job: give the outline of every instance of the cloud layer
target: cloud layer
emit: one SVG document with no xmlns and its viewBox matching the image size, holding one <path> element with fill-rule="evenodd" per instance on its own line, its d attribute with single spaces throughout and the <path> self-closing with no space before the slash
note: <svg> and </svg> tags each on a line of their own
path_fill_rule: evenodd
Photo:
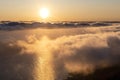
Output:
<svg viewBox="0 0 120 80">
<path fill-rule="evenodd" d="M 51 28 L 70 28 L 85 27 L 98 27 L 102 26 L 106 27 L 107 26 L 111 26 L 117 24 L 119 24 L 120 26 L 120 22 L 118 21 L 110 21 L 106 22 L 108 21 L 104 22 L 106 21 L 101 22 L 97 22 L 93 21 L 89 22 L 91 21 L 86 22 L 88 21 L 78 22 L 63 22 L 49 23 L 44 23 L 29 21 L 17 22 L 5 21 L 1 21 L 0 24 L 0 30 L 19 30 L 28 29 L 43 28 L 48 28 L 46 29 Z"/>
<path fill-rule="evenodd" d="M 49 39 L 49 37 L 48 36 L 44 36 L 40 38 L 36 38 L 35 36 L 28 36 L 26 40 L 17 40 L 14 42 L 0 42 L 0 78 L 3 80 L 14 80 L 12 79 L 21 80 L 62 80 L 66 77 L 68 73 L 73 72 L 78 72 L 86 74 L 93 72 L 96 68 L 100 68 L 107 67 L 114 65 L 116 65 L 120 63 L 120 38 L 119 33 L 109 33 L 104 34 L 86 34 L 82 35 L 64 36 L 58 37 L 55 39 Z"/>
</svg>

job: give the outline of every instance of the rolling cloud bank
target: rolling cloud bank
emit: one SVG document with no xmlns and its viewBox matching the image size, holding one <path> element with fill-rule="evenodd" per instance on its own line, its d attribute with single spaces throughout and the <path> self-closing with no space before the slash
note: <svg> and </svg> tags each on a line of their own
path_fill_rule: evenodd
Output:
<svg viewBox="0 0 120 80">
<path fill-rule="evenodd" d="M 70 32 L 64 33 L 68 30 L 67 29 L 63 30 L 62 29 L 60 34 L 58 31 L 59 35 L 58 36 L 54 29 L 54 32 L 50 34 L 44 33 L 42 32 L 43 35 L 38 36 L 38 32 L 36 35 L 35 31 L 33 34 L 32 32 L 28 35 L 30 31 L 26 32 L 26 30 L 16 31 L 1 31 L 0 34 L 1 37 L 0 42 L 0 79 L 3 80 L 64 80 L 68 75 L 68 73 L 73 73 L 77 72 L 78 73 L 82 73 L 86 75 L 91 73 L 95 71 L 94 70 L 99 68 L 103 68 L 115 65 L 119 65 L 120 61 L 120 38 L 119 27 L 114 27 L 109 26 L 111 27 L 106 27 L 98 28 L 100 27 L 94 28 L 95 27 L 79 29 L 78 28 L 74 29 L 70 28 L 69 30 L 74 32 Z M 19 38 L 14 39 L 15 35 Z M 21 36 L 25 35 L 25 38 L 21 37 Z M 22 34 L 22 32 L 25 32 L 26 34 Z M 54 39 L 50 37 L 55 36 Z M 5 37 L 2 36 L 4 35 Z M 10 38 L 13 37 L 14 37 L 14 38 Z"/>
</svg>

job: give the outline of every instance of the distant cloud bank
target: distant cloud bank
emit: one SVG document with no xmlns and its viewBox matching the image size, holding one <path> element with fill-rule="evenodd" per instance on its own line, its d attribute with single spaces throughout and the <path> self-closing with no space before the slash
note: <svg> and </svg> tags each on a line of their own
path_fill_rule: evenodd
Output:
<svg viewBox="0 0 120 80">
<path fill-rule="evenodd" d="M 5 21 L 1 21 L 0 24 L 0 30 L 18 30 L 25 29 L 40 28 L 69 28 L 84 27 L 92 27 L 90 26 L 94 27 L 105 26 L 110 26 L 114 24 L 119 24 L 120 22 L 118 21 L 112 21 L 106 22 L 108 21 L 104 22 L 106 21 L 102 22 L 91 22 L 93 21 L 89 22 L 60 22 L 56 23 L 58 22 L 54 23 L 47 23 L 33 22 L 32 21 L 28 22 L 27 21 L 25 22 L 26 21 L 22 22 L 17 22 Z"/>
</svg>

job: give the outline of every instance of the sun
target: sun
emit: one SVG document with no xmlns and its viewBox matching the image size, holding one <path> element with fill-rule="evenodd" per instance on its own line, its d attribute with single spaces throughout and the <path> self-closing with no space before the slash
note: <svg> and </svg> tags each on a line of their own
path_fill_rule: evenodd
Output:
<svg viewBox="0 0 120 80">
<path fill-rule="evenodd" d="M 40 12 L 40 16 L 43 20 L 44 19 L 49 17 L 49 10 L 46 8 L 41 8 Z"/>
</svg>

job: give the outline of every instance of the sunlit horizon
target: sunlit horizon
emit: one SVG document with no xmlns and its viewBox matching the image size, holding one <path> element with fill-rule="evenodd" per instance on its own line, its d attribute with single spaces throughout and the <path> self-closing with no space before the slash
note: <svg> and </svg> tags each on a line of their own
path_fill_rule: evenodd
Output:
<svg viewBox="0 0 120 80">
<path fill-rule="evenodd" d="M 107 1 L 101 0 L 82 0 L 77 0 L 73 1 L 73 0 L 66 1 L 62 0 L 60 1 L 54 0 L 50 1 L 46 0 L 45 1 L 39 0 L 25 0 L 27 1 L 21 0 L 22 1 L 17 0 L 13 2 L 10 1 L 12 0 L 4 0 L 0 1 L 0 6 L 1 4 L 0 10 L 1 12 L 0 17 L 0 21 L 8 21 L 6 20 L 15 21 L 41 21 L 43 20 L 42 16 L 41 18 L 39 13 L 42 6 L 47 6 L 50 12 L 50 16 L 44 20 L 48 22 L 55 21 L 119 21 L 120 19 L 120 15 L 119 17 L 120 11 L 120 1 L 118 0 L 111 0 Z"/>
</svg>

